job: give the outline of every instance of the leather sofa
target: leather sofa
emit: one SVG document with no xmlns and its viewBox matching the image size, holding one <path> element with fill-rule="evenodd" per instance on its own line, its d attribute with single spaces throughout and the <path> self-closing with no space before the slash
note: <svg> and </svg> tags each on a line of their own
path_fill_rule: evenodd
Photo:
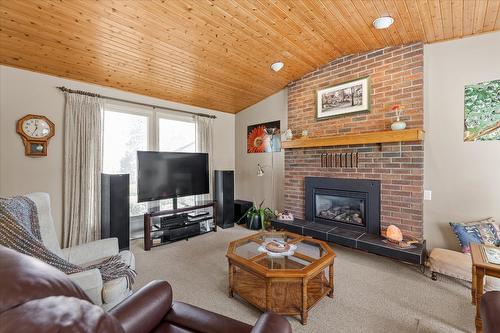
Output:
<svg viewBox="0 0 500 333">
<path fill-rule="evenodd" d="M 0 284 L 0 333 L 15 332 L 36 332 L 40 333 L 57 332 L 72 332 L 143 333 L 149 332 L 160 333 L 291 333 L 291 327 L 287 320 L 280 316 L 270 313 L 263 314 L 254 326 L 181 302 L 173 302 L 171 285 L 164 281 L 153 281 L 126 299 L 108 312 L 96 305 L 92 304 L 84 291 L 61 271 L 36 259 L 19 253 L 13 250 L 0 246 L 0 276 L 2 280 Z"/>
<path fill-rule="evenodd" d="M 486 293 L 481 296 L 481 300 L 480 307 L 482 323 L 483 333 L 495 333 L 500 332 L 500 291 L 491 291 Z"/>
</svg>

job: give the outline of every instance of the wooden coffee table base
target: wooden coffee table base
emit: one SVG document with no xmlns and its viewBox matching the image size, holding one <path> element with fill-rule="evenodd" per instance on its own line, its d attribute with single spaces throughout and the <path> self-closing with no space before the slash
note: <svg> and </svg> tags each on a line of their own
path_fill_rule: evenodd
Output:
<svg viewBox="0 0 500 333">
<path fill-rule="evenodd" d="M 303 326 L 307 323 L 308 311 L 326 295 L 333 298 L 333 263 L 328 266 L 328 279 L 324 270 L 309 280 L 305 278 L 283 277 L 267 278 L 251 273 L 242 268 L 229 263 L 229 296 L 232 297 L 234 293 L 262 311 L 269 311 L 283 315 L 300 315 Z"/>
</svg>

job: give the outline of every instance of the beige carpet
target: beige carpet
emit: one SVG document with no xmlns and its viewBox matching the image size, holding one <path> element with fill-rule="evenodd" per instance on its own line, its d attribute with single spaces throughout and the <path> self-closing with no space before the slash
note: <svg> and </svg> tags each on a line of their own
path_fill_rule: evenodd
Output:
<svg viewBox="0 0 500 333">
<path fill-rule="evenodd" d="M 302 326 L 297 318 L 288 317 L 295 333 L 304 332 L 327 333 L 336 332 L 473 332 L 475 307 L 470 303 L 470 290 L 460 282 L 442 277 L 436 282 L 420 273 L 416 267 L 378 256 L 338 246 L 332 245 L 337 254 L 335 265 L 335 295 L 333 299 L 327 297 L 320 301 L 309 313 L 309 320 L 307 326 Z M 174 299 L 184 301 L 239 320 L 252 324 L 258 319 L 259 312 L 239 298 L 228 298 L 227 293 L 227 261 L 225 257 L 228 242 L 249 234 L 248 230 L 238 227 L 207 234 L 190 239 L 155 248 L 148 252 L 143 251 L 142 240 L 133 241 L 132 249 L 136 257 L 138 275 L 135 288 L 139 288 L 154 279 L 165 279 L 173 285 Z"/>
</svg>

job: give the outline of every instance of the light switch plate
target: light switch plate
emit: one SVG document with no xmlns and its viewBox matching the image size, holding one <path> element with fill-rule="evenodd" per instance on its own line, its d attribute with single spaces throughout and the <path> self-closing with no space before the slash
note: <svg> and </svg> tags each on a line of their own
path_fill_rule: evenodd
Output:
<svg viewBox="0 0 500 333">
<path fill-rule="evenodd" d="M 424 190 L 424 200 L 430 201 L 431 199 L 432 201 L 432 191 L 430 190 Z"/>
</svg>

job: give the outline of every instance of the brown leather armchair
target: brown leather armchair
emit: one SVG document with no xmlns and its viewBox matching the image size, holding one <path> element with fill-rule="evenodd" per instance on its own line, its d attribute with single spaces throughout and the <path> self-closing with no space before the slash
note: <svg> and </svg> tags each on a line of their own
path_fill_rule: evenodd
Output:
<svg viewBox="0 0 500 333">
<path fill-rule="evenodd" d="M 181 302 L 172 302 L 172 287 L 165 281 L 153 281 L 112 309 L 108 313 L 100 307 L 91 303 L 85 293 L 63 273 L 55 268 L 38 260 L 0 246 L 0 323 L 0 333 L 13 332 L 95 332 L 118 333 L 187 333 L 191 332 L 210 333 L 292 333 L 291 327 L 287 320 L 280 316 L 268 312 L 261 316 L 254 327 L 233 319 Z"/>
<path fill-rule="evenodd" d="M 500 332 L 500 291 L 491 291 L 486 293 L 481 296 L 480 310 L 481 314 L 483 333 L 496 333 Z"/>
</svg>

